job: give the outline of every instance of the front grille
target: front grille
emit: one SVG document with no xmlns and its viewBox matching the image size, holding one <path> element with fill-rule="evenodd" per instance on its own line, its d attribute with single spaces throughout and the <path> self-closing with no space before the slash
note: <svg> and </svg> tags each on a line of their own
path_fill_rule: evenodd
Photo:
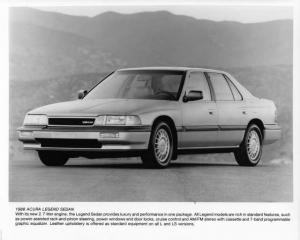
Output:
<svg viewBox="0 0 300 240">
<path fill-rule="evenodd" d="M 51 118 L 51 116 L 48 120 L 48 124 L 49 126 L 53 125 L 76 126 L 90 126 L 94 124 L 95 119 L 93 118 Z"/>
<path fill-rule="evenodd" d="M 94 139 L 35 139 L 39 142 L 40 142 L 42 147 L 49 147 L 68 148 L 101 148 L 102 146 L 102 144 L 96 140 Z"/>
</svg>

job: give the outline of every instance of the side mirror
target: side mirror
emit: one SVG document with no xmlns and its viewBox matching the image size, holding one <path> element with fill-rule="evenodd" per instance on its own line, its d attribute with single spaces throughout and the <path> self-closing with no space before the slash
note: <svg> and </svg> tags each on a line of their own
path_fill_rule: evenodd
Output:
<svg viewBox="0 0 300 240">
<path fill-rule="evenodd" d="M 78 99 L 83 99 L 86 95 L 88 91 L 86 90 L 79 90 L 78 93 Z"/>
<path fill-rule="evenodd" d="M 192 90 L 190 91 L 186 94 L 185 95 L 183 98 L 183 102 L 194 101 L 203 99 L 203 93 L 202 91 L 198 91 Z"/>
</svg>

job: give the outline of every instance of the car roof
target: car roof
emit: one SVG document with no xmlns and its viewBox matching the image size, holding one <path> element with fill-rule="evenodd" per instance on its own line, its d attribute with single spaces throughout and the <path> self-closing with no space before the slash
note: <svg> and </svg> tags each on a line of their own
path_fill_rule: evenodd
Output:
<svg viewBox="0 0 300 240">
<path fill-rule="evenodd" d="M 205 68 L 186 67 L 167 67 L 158 67 L 152 66 L 154 67 L 145 67 L 127 68 L 123 68 L 118 70 L 118 71 L 135 70 L 166 70 L 173 71 L 171 70 L 188 71 L 199 71 L 210 72 L 227 73 L 221 70 L 220 70 Z"/>
</svg>

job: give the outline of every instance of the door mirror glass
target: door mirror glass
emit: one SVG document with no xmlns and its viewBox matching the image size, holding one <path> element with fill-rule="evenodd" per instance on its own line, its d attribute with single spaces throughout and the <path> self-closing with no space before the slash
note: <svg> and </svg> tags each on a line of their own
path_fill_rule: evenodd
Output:
<svg viewBox="0 0 300 240">
<path fill-rule="evenodd" d="M 185 95 L 183 98 L 183 101 L 186 102 L 191 101 L 202 100 L 203 98 L 203 93 L 202 91 L 198 91 L 192 90 L 190 91 L 186 94 Z"/>
<path fill-rule="evenodd" d="M 78 99 L 82 99 L 86 96 L 87 92 L 87 90 L 79 90 L 78 93 Z"/>
</svg>

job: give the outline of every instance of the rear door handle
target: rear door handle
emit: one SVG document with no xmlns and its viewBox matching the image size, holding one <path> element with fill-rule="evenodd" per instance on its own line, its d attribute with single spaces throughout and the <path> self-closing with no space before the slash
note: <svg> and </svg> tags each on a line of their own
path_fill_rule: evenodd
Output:
<svg viewBox="0 0 300 240">
<path fill-rule="evenodd" d="M 212 115 L 213 115 L 213 111 L 209 111 L 209 114 Z"/>
<path fill-rule="evenodd" d="M 246 111 L 242 111 L 242 114 L 246 114 L 247 112 Z"/>
</svg>

